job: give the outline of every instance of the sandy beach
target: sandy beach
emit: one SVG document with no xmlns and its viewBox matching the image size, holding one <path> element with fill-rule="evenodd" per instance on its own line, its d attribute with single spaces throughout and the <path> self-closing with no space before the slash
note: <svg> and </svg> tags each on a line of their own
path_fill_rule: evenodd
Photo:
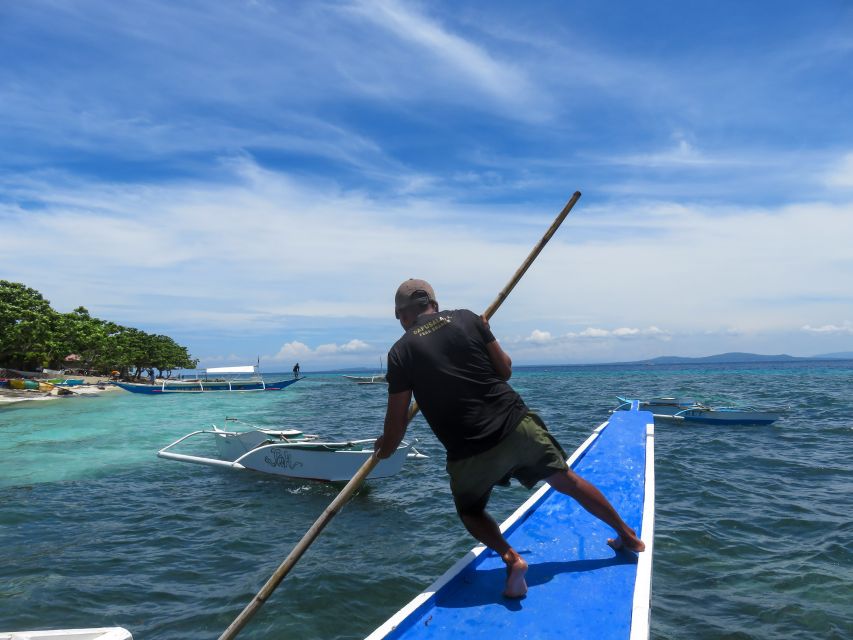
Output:
<svg viewBox="0 0 853 640">
<path fill-rule="evenodd" d="M 69 394 L 59 395 L 56 387 L 52 390 L 47 392 L 38 390 L 22 390 L 6 388 L 0 388 L 0 406 L 22 402 L 41 401 L 63 399 L 83 395 L 89 396 L 120 391 L 119 387 L 110 384 L 107 378 L 100 376 L 80 376 L 68 376 L 74 379 L 83 379 L 85 384 L 72 387 L 59 387 L 57 388 L 69 390 Z"/>
</svg>

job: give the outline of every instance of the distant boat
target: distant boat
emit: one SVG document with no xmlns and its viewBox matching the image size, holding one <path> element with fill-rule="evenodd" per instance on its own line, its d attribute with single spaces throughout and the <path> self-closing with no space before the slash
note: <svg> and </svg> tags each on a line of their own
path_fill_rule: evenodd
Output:
<svg viewBox="0 0 853 640">
<path fill-rule="evenodd" d="M 689 398 L 669 397 L 659 397 L 639 401 L 640 410 L 651 412 L 657 421 L 686 422 L 707 424 L 769 425 L 779 419 L 785 410 L 780 409 L 758 409 L 751 407 L 711 407 L 702 403 Z M 621 403 L 615 410 L 629 410 L 632 400 L 618 396 Z"/>
<path fill-rule="evenodd" d="M 192 432 L 163 448 L 156 454 L 161 458 L 238 470 L 248 470 L 292 478 L 326 481 L 348 481 L 372 454 L 375 438 L 346 441 L 321 441 L 317 436 L 305 434 L 298 430 L 261 428 L 249 425 L 250 429 L 241 431 L 223 430 L 214 425 L 211 430 L 203 430 Z M 372 479 L 388 477 L 398 474 L 407 458 L 427 458 L 410 444 L 402 442 L 395 453 L 380 462 L 367 478 Z M 220 459 L 174 452 L 173 448 L 191 439 L 199 440 L 198 436 L 215 438 Z M 226 418 L 232 422 L 240 422 L 232 418 Z"/>
<path fill-rule="evenodd" d="M 380 373 L 368 376 L 361 376 L 343 375 L 344 378 L 361 385 L 378 384 L 387 384 L 386 375 L 383 370 L 382 360 L 380 356 L 379 360 L 380 364 Z"/>
<path fill-rule="evenodd" d="M 386 374 L 376 374 L 378 375 L 366 376 L 356 376 L 344 375 L 343 377 L 348 379 L 357 384 L 363 385 L 366 384 L 387 384 Z"/>
<path fill-rule="evenodd" d="M 303 377 L 268 382 L 259 374 L 255 365 L 247 366 L 212 368 L 206 369 L 206 374 L 203 379 L 181 380 L 164 379 L 155 384 L 116 382 L 117 386 L 134 393 L 149 394 L 178 393 L 229 392 L 260 391 L 276 391 L 281 390 L 303 378 Z M 250 373 L 250 377 L 239 377 Z M 211 374 L 217 377 L 210 378 Z"/>
<path fill-rule="evenodd" d="M 45 381 L 57 386 L 79 386 L 84 384 L 84 379 L 53 378 Z"/>
</svg>

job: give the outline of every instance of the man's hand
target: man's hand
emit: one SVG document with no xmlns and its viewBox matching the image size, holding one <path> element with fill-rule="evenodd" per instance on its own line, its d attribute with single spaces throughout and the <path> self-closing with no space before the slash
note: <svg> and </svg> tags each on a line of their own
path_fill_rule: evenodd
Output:
<svg viewBox="0 0 853 640">
<path fill-rule="evenodd" d="M 393 454 L 397 447 L 389 448 L 391 447 L 384 447 L 385 439 L 384 435 L 377 438 L 374 444 L 374 452 L 377 458 L 381 460 L 389 457 Z"/>
</svg>

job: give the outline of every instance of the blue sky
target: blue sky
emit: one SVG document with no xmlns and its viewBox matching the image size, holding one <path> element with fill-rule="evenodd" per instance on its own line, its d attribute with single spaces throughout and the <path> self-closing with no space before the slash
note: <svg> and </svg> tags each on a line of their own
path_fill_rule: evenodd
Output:
<svg viewBox="0 0 853 640">
<path fill-rule="evenodd" d="M 401 333 L 391 308 L 395 286 L 410 276 L 431 280 L 442 306 L 482 310 L 491 302 L 574 191 L 584 192 L 578 206 L 491 324 L 516 363 L 583 363 L 739 351 L 808 355 L 853 349 L 853 6 L 848 2 L 484 2 L 62 1 L 0 4 L 0 276 L 37 288 L 62 312 L 82 304 L 99 317 L 174 336 L 207 366 L 253 362 L 260 354 L 262 370 L 288 369 L 298 359 L 306 371 L 375 364 Z"/>
</svg>

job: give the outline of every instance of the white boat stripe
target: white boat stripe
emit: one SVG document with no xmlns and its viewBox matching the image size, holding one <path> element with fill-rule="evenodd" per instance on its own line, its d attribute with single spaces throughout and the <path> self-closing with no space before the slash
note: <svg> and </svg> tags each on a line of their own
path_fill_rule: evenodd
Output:
<svg viewBox="0 0 853 640">
<path fill-rule="evenodd" d="M 640 535 L 646 545 L 645 551 L 639 554 L 632 609 L 632 616 L 629 640 L 647 640 L 649 636 L 651 595 L 652 564 L 654 540 L 654 499 L 655 489 L 654 466 L 654 423 L 648 423 L 646 429 L 645 486 L 642 525 Z"/>
</svg>

